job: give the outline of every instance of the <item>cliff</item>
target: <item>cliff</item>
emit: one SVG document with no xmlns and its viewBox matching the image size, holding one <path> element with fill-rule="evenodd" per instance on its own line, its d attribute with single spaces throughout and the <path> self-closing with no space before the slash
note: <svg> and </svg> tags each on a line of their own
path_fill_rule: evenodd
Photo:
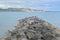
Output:
<svg viewBox="0 0 60 40">
<path fill-rule="evenodd" d="M 14 12 L 31 12 L 32 10 L 33 9 L 27 8 L 8 8 L 4 9 L 0 8 L 0 12 L 3 11 Z"/>
<path fill-rule="evenodd" d="M 20 19 L 18 24 L 16 25 L 14 30 L 9 30 L 7 36 L 3 39 L 6 40 L 60 40 L 60 29 L 59 29 L 53 25 L 43 20 L 38 18 L 39 17 L 34 16 L 33 17 L 29 17 L 22 19 Z"/>
</svg>

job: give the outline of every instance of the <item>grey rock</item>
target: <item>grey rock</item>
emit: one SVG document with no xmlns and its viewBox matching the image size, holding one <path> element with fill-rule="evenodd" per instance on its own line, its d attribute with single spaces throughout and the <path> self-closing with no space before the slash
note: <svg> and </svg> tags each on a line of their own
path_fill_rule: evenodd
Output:
<svg viewBox="0 0 60 40">
<path fill-rule="evenodd" d="M 15 26 L 16 28 L 14 30 L 10 31 L 10 34 L 7 35 L 8 37 L 5 38 L 5 40 L 59 40 L 59 38 L 58 37 L 60 37 L 59 35 L 60 35 L 60 32 L 58 34 L 57 31 L 56 31 L 58 28 L 55 27 L 55 26 L 41 19 L 38 18 L 39 17 L 33 16 L 33 17 L 28 17 L 28 18 L 21 19 L 19 20 L 19 24 L 17 24 L 17 26 Z M 8 36 L 9 35 L 9 36 Z M 9 38 L 8 38 L 9 37 Z"/>
</svg>

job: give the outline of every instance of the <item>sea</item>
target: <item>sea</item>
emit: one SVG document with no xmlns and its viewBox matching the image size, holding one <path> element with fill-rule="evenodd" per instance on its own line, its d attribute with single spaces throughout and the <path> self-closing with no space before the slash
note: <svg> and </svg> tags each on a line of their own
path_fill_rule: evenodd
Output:
<svg viewBox="0 0 60 40">
<path fill-rule="evenodd" d="M 58 27 L 59 29 L 60 27 L 60 12 L 58 11 L 52 11 L 40 12 L 6 12 L 2 11 L 1 13 L 0 11 L 0 37 L 4 37 L 2 36 L 6 35 L 7 31 L 10 30 L 14 29 L 15 27 L 19 22 L 19 21 L 17 20 L 22 19 L 26 17 L 36 16 L 41 19 L 46 21 Z"/>
</svg>

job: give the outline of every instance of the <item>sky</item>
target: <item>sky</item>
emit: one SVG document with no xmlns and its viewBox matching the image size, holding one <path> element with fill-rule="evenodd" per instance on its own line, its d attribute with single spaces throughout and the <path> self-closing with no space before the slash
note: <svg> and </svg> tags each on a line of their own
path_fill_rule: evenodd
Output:
<svg viewBox="0 0 60 40">
<path fill-rule="evenodd" d="M 60 11 L 60 0 L 0 0 L 0 8 L 10 8 L 8 7 L 16 8 L 28 8 L 37 9 L 41 9 L 47 11 L 45 10 L 50 11 Z"/>
</svg>

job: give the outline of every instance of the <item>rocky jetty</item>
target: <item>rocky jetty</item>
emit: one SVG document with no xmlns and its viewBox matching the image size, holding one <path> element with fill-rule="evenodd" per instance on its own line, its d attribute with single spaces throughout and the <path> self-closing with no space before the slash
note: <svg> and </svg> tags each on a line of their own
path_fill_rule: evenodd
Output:
<svg viewBox="0 0 60 40">
<path fill-rule="evenodd" d="M 7 36 L 3 39 L 6 40 L 60 40 L 59 37 L 60 39 L 60 31 L 59 33 L 60 29 L 57 28 L 53 25 L 43 20 L 38 18 L 39 17 L 33 16 L 32 17 L 24 18 L 25 19 L 20 19 L 18 24 L 16 25 L 14 30 L 9 30 Z"/>
</svg>

